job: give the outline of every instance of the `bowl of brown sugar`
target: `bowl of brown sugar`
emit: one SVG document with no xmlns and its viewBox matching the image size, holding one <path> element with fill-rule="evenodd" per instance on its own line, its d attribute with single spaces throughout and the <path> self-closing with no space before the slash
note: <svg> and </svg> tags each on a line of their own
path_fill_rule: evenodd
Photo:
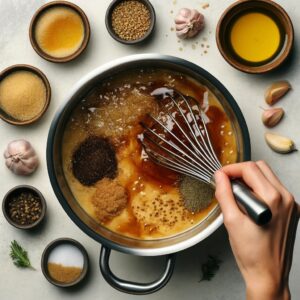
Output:
<svg viewBox="0 0 300 300">
<path fill-rule="evenodd" d="M 145 41 L 152 33 L 154 29 L 156 18 L 155 11 L 149 0 L 113 0 L 107 10 L 105 20 L 106 26 L 109 33 L 114 39 L 124 44 L 136 44 Z"/>
<path fill-rule="evenodd" d="M 38 121 L 44 114 L 49 106 L 51 95 L 51 90 L 50 85 L 45 75 L 38 69 L 29 65 L 20 64 L 18 65 L 14 65 L 7 68 L 0 73 L 0 118 L 8 123 L 15 125 L 27 125 Z"/>
</svg>

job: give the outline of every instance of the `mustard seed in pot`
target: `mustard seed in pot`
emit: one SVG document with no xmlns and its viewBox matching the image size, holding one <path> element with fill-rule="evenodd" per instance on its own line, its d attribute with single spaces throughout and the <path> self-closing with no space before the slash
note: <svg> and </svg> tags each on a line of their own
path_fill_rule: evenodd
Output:
<svg viewBox="0 0 300 300">
<path fill-rule="evenodd" d="M 131 41 L 139 39 L 143 37 L 147 33 L 150 28 L 151 22 L 151 17 L 149 9 L 145 5 L 139 1 L 135 0 L 126 0 L 117 5 L 113 10 L 112 15 L 112 27 L 115 32 L 120 38 L 124 40 Z"/>
</svg>

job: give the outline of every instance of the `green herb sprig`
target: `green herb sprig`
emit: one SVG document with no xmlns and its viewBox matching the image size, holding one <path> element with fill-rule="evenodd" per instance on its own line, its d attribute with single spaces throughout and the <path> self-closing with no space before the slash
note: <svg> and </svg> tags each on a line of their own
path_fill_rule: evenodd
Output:
<svg viewBox="0 0 300 300">
<path fill-rule="evenodd" d="M 10 249 L 11 247 L 10 257 L 12 258 L 13 262 L 17 267 L 22 268 L 30 268 L 34 270 L 35 270 L 32 266 L 30 260 L 29 260 L 27 251 L 20 246 L 16 240 L 15 240 L 11 242 Z"/>
<path fill-rule="evenodd" d="M 221 260 L 214 256 L 210 255 L 209 254 L 207 262 L 203 263 L 201 267 L 202 271 L 202 277 L 200 281 L 209 281 L 214 277 L 216 273 L 219 269 L 222 262 Z"/>
</svg>

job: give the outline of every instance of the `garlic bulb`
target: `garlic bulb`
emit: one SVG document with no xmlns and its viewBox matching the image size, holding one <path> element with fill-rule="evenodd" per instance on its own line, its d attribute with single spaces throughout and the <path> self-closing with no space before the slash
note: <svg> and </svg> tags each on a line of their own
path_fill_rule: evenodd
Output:
<svg viewBox="0 0 300 300">
<path fill-rule="evenodd" d="M 204 16 L 199 12 L 195 9 L 182 8 L 179 12 L 175 19 L 176 31 L 177 37 L 180 38 L 184 39 L 186 38 L 190 38 L 198 34 L 204 27 Z"/>
<path fill-rule="evenodd" d="M 37 155 L 35 151 L 29 142 L 23 139 L 18 139 L 20 140 L 15 140 L 9 143 L 4 153 L 4 157 L 6 161 L 6 166 L 14 173 L 18 175 L 28 175 L 34 172 L 39 165 L 39 161 Z"/>
</svg>

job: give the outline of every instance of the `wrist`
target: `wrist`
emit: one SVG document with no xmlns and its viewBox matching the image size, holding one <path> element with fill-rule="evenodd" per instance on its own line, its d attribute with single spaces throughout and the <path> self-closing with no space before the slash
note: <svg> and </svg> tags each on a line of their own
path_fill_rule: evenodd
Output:
<svg viewBox="0 0 300 300">
<path fill-rule="evenodd" d="M 288 284 L 283 285 L 279 284 L 279 285 L 267 283 L 266 282 L 262 282 L 258 284 L 255 284 L 247 285 L 246 292 L 246 299 L 249 300 L 290 300 L 291 298 Z"/>
</svg>

